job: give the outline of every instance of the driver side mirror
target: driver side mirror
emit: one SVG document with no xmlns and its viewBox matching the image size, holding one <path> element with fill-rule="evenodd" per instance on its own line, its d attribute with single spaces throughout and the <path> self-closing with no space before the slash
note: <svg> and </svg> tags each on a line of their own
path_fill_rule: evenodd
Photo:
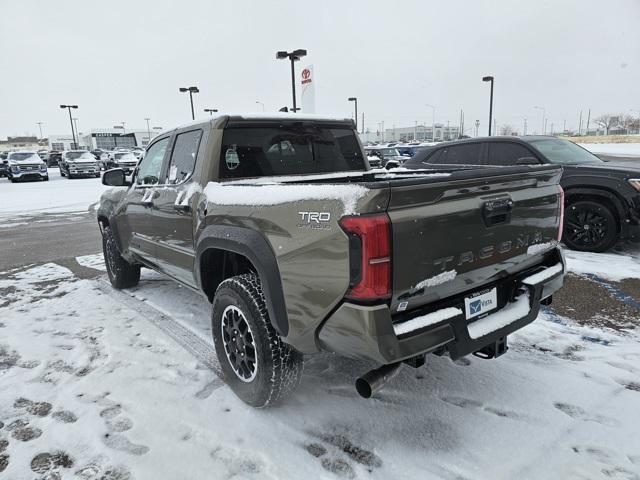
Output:
<svg viewBox="0 0 640 480">
<path fill-rule="evenodd" d="M 522 157 L 517 159 L 515 163 L 517 165 L 538 165 L 542 163 L 535 157 L 531 156 L 526 156 L 528 157 Z"/>
<path fill-rule="evenodd" d="M 130 186 L 129 182 L 127 182 L 125 173 L 123 169 L 117 168 L 116 169 L 112 169 L 105 172 L 102 177 L 102 184 L 108 186 Z"/>
</svg>

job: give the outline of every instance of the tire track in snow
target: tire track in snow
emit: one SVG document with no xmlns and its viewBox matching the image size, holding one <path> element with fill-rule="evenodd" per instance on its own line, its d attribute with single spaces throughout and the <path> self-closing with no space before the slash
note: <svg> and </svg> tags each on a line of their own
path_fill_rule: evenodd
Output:
<svg viewBox="0 0 640 480">
<path fill-rule="evenodd" d="M 138 313 L 145 319 L 164 332 L 203 364 L 212 369 L 218 377 L 197 394 L 199 398 L 206 398 L 217 389 L 225 385 L 221 378 L 221 369 L 216 356 L 213 344 L 208 342 L 162 311 L 145 302 L 138 300 L 124 291 L 115 290 L 103 277 L 97 283 L 99 289 L 105 294 L 113 297 L 123 305 Z"/>
</svg>

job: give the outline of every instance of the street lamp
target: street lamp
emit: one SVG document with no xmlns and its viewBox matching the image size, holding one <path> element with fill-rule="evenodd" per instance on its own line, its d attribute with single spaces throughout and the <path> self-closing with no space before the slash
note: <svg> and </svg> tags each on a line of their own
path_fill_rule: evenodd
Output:
<svg viewBox="0 0 640 480">
<path fill-rule="evenodd" d="M 262 108 L 263 113 L 265 110 L 265 106 L 263 102 L 257 101 L 254 103 L 259 104 L 260 104 Z"/>
<path fill-rule="evenodd" d="M 40 134 L 40 139 L 44 138 L 43 137 L 42 128 L 43 122 L 37 122 L 35 123 L 39 126 Z"/>
<path fill-rule="evenodd" d="M 179 90 L 181 92 L 189 92 L 191 108 L 192 116 L 192 120 L 195 120 L 194 106 L 193 103 L 193 93 L 199 93 L 199 91 L 198 87 L 192 86 L 190 87 L 180 87 Z"/>
<path fill-rule="evenodd" d="M 432 108 L 432 137 L 431 141 L 434 142 L 435 136 L 435 106 L 434 106 L 430 104 L 424 104 L 428 107 Z"/>
<path fill-rule="evenodd" d="M 148 133 L 147 146 L 151 139 L 150 124 L 150 118 L 146 117 L 144 118 L 145 122 L 146 120 Z"/>
<path fill-rule="evenodd" d="M 538 106 L 534 106 L 533 108 L 542 110 L 542 135 L 546 134 L 545 133 L 546 128 L 546 111 L 545 107 Z"/>
<path fill-rule="evenodd" d="M 73 117 L 73 120 L 75 128 L 76 136 L 77 134 L 78 145 L 76 145 L 76 148 L 79 148 L 80 134 L 78 127 L 77 122 L 79 119 L 75 117 Z"/>
<path fill-rule="evenodd" d="M 358 114 L 357 101 L 357 97 L 349 97 L 347 101 L 354 102 L 355 110 L 355 121 L 356 133 L 358 130 Z"/>
<path fill-rule="evenodd" d="M 490 82 L 491 85 L 490 90 L 490 99 L 489 120 L 489 125 L 488 136 L 491 136 L 492 116 L 493 101 L 494 81 L 494 77 L 492 76 L 486 76 L 482 78 L 483 83 L 484 82 Z"/>
<path fill-rule="evenodd" d="M 298 49 L 291 52 L 281 51 L 276 52 L 276 59 L 289 59 L 291 63 L 291 73 L 292 87 L 293 107 L 292 111 L 296 112 L 298 109 L 296 105 L 295 78 L 294 62 L 299 60 L 303 57 L 307 55 L 307 50 L 302 49 Z"/>
<path fill-rule="evenodd" d="M 218 112 L 218 110 L 216 109 L 210 109 L 206 108 L 205 107 L 204 112 L 210 113 L 211 117 L 212 116 L 214 112 Z"/>
<path fill-rule="evenodd" d="M 71 109 L 76 109 L 79 107 L 76 105 L 60 105 L 61 110 L 62 109 L 68 109 L 70 124 L 71 124 L 73 143 L 74 149 L 77 147 L 75 134 L 73 122 L 71 113 Z"/>
</svg>

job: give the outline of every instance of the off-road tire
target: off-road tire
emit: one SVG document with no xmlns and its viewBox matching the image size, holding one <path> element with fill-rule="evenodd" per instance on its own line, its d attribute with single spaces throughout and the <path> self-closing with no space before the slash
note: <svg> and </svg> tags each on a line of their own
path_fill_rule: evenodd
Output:
<svg viewBox="0 0 640 480">
<path fill-rule="evenodd" d="M 103 230 L 103 253 L 108 276 L 113 287 L 117 289 L 130 288 L 135 286 L 139 283 L 140 275 L 140 266 L 129 263 L 122 257 L 117 247 L 111 228 L 107 226 Z"/>
<path fill-rule="evenodd" d="M 270 406 L 291 394 L 299 385 L 303 370 L 303 355 L 292 347 L 282 341 L 270 322 L 264 296 L 259 278 L 256 274 L 251 273 L 232 277 L 222 282 L 216 290 L 212 311 L 212 331 L 216 354 L 220 364 L 224 380 L 241 400 L 254 407 L 259 408 Z M 228 306 L 233 306 L 241 312 L 250 329 L 255 347 L 256 367 L 255 377 L 249 381 L 242 381 L 231 364 L 226 352 L 222 333 L 224 313 Z"/>
<path fill-rule="evenodd" d="M 579 199 L 568 204 L 565 213 L 562 239 L 566 246 L 573 250 L 598 253 L 608 250 L 614 246 L 618 239 L 618 219 L 612 208 L 608 204 L 589 199 Z"/>
</svg>

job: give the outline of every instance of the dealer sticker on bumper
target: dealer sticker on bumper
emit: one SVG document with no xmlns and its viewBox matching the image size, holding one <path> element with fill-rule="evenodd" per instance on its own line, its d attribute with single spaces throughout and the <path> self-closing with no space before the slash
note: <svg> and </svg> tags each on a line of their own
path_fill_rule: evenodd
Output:
<svg viewBox="0 0 640 480">
<path fill-rule="evenodd" d="M 493 289 L 477 293 L 464 299 L 465 305 L 465 315 L 467 319 L 470 319 L 488 312 L 496 308 L 497 306 L 497 289 L 493 287 Z"/>
</svg>

